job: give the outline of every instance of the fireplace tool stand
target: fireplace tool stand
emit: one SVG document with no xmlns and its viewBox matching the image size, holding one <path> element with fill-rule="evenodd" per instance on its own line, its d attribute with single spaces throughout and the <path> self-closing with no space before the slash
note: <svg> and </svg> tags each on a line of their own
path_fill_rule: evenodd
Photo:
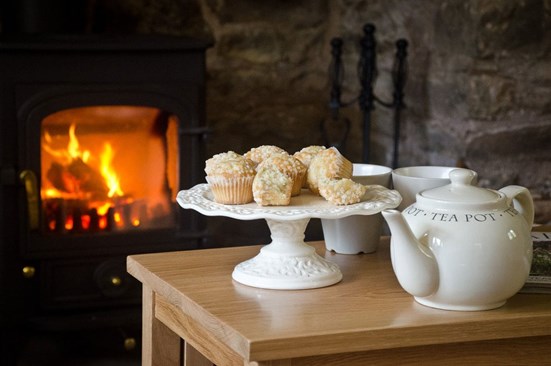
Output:
<svg viewBox="0 0 551 366">
<path fill-rule="evenodd" d="M 396 53 L 392 71 L 393 93 L 393 98 L 392 102 L 385 102 L 374 94 L 373 87 L 378 73 L 376 63 L 376 41 L 374 36 L 375 28 L 374 24 L 366 23 L 363 28 L 364 35 L 360 41 L 360 56 L 357 73 L 361 87 L 360 95 L 350 102 L 342 102 L 341 97 L 342 84 L 344 77 L 344 68 L 341 60 L 343 41 L 339 37 L 331 39 L 331 52 L 332 58 L 329 70 L 331 86 L 329 106 L 331 113 L 330 123 L 342 124 L 344 128 L 342 133 L 337 140 L 331 141 L 325 119 L 321 125 L 321 132 L 326 144 L 336 147 L 344 151 L 346 141 L 350 128 L 350 122 L 347 118 L 340 115 L 340 109 L 347 107 L 357 102 L 362 113 L 363 140 L 362 161 L 367 164 L 370 160 L 370 149 L 372 112 L 375 108 L 375 103 L 393 110 L 393 150 L 392 167 L 396 168 L 398 164 L 401 114 L 401 110 L 405 107 L 403 90 L 406 82 L 407 74 L 407 50 L 408 42 L 404 39 L 399 39 L 396 43 Z"/>
</svg>

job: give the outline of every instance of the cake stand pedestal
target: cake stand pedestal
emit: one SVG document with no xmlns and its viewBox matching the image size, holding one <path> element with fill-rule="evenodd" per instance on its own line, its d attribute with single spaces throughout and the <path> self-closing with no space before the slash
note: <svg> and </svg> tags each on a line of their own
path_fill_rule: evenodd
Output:
<svg viewBox="0 0 551 366">
<path fill-rule="evenodd" d="M 337 265 L 325 259 L 317 254 L 314 248 L 304 242 L 304 233 L 310 218 L 288 221 L 281 221 L 270 219 L 266 219 L 271 232 L 272 242 L 262 248 L 257 256 L 237 265 L 232 274 L 233 279 L 241 283 L 255 287 L 274 289 L 303 289 L 323 287 L 338 283 L 342 278 L 342 274 Z"/>
<path fill-rule="evenodd" d="M 249 286 L 269 289 L 292 290 L 317 288 L 332 285 L 342 280 L 342 274 L 337 265 L 318 255 L 313 248 L 304 242 L 305 230 L 311 218 L 335 219 L 353 215 L 366 215 L 378 213 L 384 209 L 397 207 L 401 200 L 400 194 L 381 186 L 371 186 L 362 202 L 353 205 L 337 206 L 305 190 L 298 197 L 292 197 L 290 206 L 260 206 L 255 203 L 240 205 L 226 205 L 215 202 L 207 184 L 200 184 L 190 189 L 178 192 L 177 202 L 184 208 L 190 208 L 208 216 L 225 216 L 242 220 L 265 219 L 270 229 L 272 242 L 261 248 L 260 253 L 254 257 L 236 265 L 231 277 L 236 281 Z"/>
</svg>

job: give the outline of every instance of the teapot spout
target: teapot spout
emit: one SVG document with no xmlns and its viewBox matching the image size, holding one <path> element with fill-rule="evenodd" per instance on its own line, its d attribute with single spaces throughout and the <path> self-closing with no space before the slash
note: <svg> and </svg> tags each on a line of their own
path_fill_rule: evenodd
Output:
<svg viewBox="0 0 551 366">
<path fill-rule="evenodd" d="M 438 265 L 435 257 L 430 248 L 420 243 L 417 239 L 400 211 L 396 210 L 383 210 L 382 214 L 388 224 L 391 232 L 391 258 L 394 271 L 399 282 L 405 291 L 416 297 L 426 297 L 433 293 L 438 289 L 439 281 L 439 276 Z"/>
</svg>

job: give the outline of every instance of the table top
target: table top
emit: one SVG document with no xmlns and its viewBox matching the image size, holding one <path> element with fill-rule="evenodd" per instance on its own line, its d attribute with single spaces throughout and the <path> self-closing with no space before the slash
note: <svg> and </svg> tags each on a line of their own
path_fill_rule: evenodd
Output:
<svg viewBox="0 0 551 366">
<path fill-rule="evenodd" d="M 261 246 L 254 246 L 134 255 L 128 257 L 127 266 L 128 272 L 185 313 L 217 338 L 246 359 L 271 359 L 437 344 L 546 335 L 551 335 L 551 295 L 522 293 L 514 296 L 501 308 L 485 311 L 461 312 L 432 309 L 419 304 L 399 286 L 391 267 L 388 238 L 383 238 L 377 251 L 371 254 L 343 255 L 325 251 L 323 242 L 309 242 L 320 255 L 337 264 L 343 273 L 342 282 L 323 288 L 304 290 L 271 290 L 249 287 L 233 281 L 231 276 L 234 266 L 257 255 Z"/>
</svg>

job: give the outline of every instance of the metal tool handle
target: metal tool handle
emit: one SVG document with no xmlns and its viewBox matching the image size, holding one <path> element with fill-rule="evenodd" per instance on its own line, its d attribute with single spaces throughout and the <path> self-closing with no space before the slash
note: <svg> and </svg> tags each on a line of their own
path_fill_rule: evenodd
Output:
<svg viewBox="0 0 551 366">
<path fill-rule="evenodd" d="M 329 72 L 331 83 L 331 89 L 329 106 L 332 112 L 332 118 L 336 120 L 338 117 L 339 110 L 342 106 L 341 97 L 342 84 L 344 77 L 344 68 L 341 60 L 343 40 L 340 38 L 333 38 L 331 41 L 331 50 L 332 60 L 329 68 Z"/>
<path fill-rule="evenodd" d="M 373 90 L 373 86 L 378 72 L 376 66 L 376 52 L 375 25 L 368 23 L 363 26 L 364 35 L 360 41 L 361 52 L 358 67 L 358 75 L 361 87 L 359 102 L 359 106 L 363 115 L 362 127 L 363 125 L 363 144 L 362 161 L 367 164 L 370 160 L 371 126 L 371 112 L 374 108 L 374 103 L 375 99 Z"/>
<path fill-rule="evenodd" d="M 403 99 L 404 99 L 404 88 L 406 83 L 408 71 L 407 58 L 407 51 L 408 43 L 405 39 L 401 39 L 396 42 L 396 50 L 395 61 L 393 66 L 392 75 L 394 89 L 392 106 L 394 110 L 394 144 L 392 164 L 392 168 L 397 168 L 398 164 L 400 135 L 401 111 L 405 106 Z"/>
<path fill-rule="evenodd" d="M 329 107 L 331 115 L 330 119 L 323 119 L 320 126 L 321 134 L 326 145 L 336 147 L 341 153 L 345 153 L 346 148 L 345 144 L 350 130 L 350 120 L 340 114 L 340 110 L 346 106 L 341 99 L 342 85 L 344 78 L 344 67 L 342 61 L 342 50 L 343 40 L 339 37 L 331 39 L 331 53 L 332 57 L 329 69 L 329 77 L 331 85 Z M 335 134 L 328 131 L 335 129 L 341 131 L 335 139 L 330 136 Z"/>
</svg>

